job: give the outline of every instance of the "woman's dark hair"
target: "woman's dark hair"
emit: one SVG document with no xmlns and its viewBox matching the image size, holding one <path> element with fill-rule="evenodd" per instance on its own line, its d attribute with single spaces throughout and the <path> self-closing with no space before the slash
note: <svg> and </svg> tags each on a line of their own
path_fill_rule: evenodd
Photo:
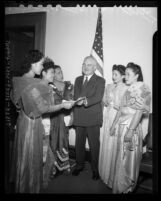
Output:
<svg viewBox="0 0 161 201">
<path fill-rule="evenodd" d="M 121 75 L 125 75 L 125 73 L 126 67 L 122 65 L 115 65 L 117 64 L 113 65 L 112 71 L 115 71 L 113 70 L 119 71 Z"/>
<path fill-rule="evenodd" d="M 54 70 L 60 68 L 60 69 L 62 68 L 58 65 L 54 65 Z"/>
<path fill-rule="evenodd" d="M 45 57 L 43 64 L 43 68 L 40 75 L 40 78 L 42 78 L 42 72 L 45 71 L 46 72 L 50 69 L 54 69 L 55 65 L 54 66 L 54 61 L 48 57 Z"/>
<path fill-rule="evenodd" d="M 143 77 L 141 67 L 138 65 L 131 62 L 127 64 L 126 69 L 128 68 L 132 69 L 132 71 L 136 74 L 138 74 L 138 78 L 137 81 L 143 81 Z"/>
<path fill-rule="evenodd" d="M 30 50 L 25 56 L 25 57 L 23 61 L 20 69 L 19 70 L 21 75 L 25 74 L 25 73 L 29 72 L 30 68 L 31 70 L 31 65 L 38 62 L 44 57 L 43 53 L 42 53 L 38 50 Z"/>
</svg>

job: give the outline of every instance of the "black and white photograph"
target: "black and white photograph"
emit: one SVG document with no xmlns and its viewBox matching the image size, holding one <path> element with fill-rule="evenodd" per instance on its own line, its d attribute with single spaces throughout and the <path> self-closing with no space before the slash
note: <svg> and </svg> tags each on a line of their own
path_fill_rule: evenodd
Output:
<svg viewBox="0 0 161 201">
<path fill-rule="evenodd" d="M 5 194 L 51 194 L 55 195 L 62 194 L 90 195 L 143 194 L 158 194 L 158 140 L 157 97 L 158 47 L 158 1 L 143 2 L 139 1 L 111 1 L 106 3 L 82 1 L 82 3 L 75 1 L 69 3 L 49 1 L 45 3 L 38 1 L 19 2 L 15 1 L 5 1 L 5 55 L 5 136 L 4 150 L 5 154 Z"/>
</svg>

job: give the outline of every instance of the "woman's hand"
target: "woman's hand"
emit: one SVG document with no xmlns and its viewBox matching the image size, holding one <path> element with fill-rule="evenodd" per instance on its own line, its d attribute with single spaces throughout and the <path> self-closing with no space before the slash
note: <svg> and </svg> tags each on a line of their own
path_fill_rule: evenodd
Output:
<svg viewBox="0 0 161 201">
<path fill-rule="evenodd" d="M 112 126 L 110 130 L 110 136 L 114 136 L 115 132 L 115 126 Z"/>
<path fill-rule="evenodd" d="M 124 138 L 124 142 L 131 142 L 132 140 L 133 134 L 133 130 L 128 130 L 125 135 Z"/>
<path fill-rule="evenodd" d="M 63 102 L 62 104 L 63 108 L 67 109 L 71 109 L 73 106 L 75 102 L 76 101 L 66 101 L 68 102 Z"/>
<path fill-rule="evenodd" d="M 104 106 L 107 107 L 108 107 L 109 103 L 107 101 L 103 101 Z"/>
</svg>

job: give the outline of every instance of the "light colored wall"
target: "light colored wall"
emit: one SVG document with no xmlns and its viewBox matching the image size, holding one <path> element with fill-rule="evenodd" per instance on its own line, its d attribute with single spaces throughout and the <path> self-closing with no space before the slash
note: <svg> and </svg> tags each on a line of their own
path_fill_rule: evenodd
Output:
<svg viewBox="0 0 161 201">
<path fill-rule="evenodd" d="M 103 8 L 102 14 L 103 32 L 104 69 L 104 73 L 107 83 L 111 83 L 111 71 L 113 64 L 121 64 L 125 65 L 131 61 L 139 64 L 142 68 L 145 82 L 149 84 L 150 88 L 152 88 L 152 39 L 153 35 L 157 29 L 156 21 L 150 20 L 151 18 L 147 19 L 137 11 L 133 12 L 133 14 L 129 14 L 121 8 L 115 8 Z M 47 24 L 45 53 L 54 59 L 54 61 L 62 66 L 65 78 L 74 82 L 74 78 L 81 74 L 81 65 L 85 56 L 89 55 L 93 43 L 96 25 L 97 15 L 97 8 L 86 8 L 82 11 L 79 11 L 79 8 L 72 8 L 76 11 L 60 9 L 54 12 L 49 12 L 47 16 Z M 156 12 L 157 12 L 156 8 L 147 8 L 156 18 Z M 136 8 L 143 12 L 142 8 Z"/>
<path fill-rule="evenodd" d="M 129 62 L 133 62 L 139 64 L 142 68 L 145 83 L 147 83 L 152 91 L 152 39 L 153 35 L 157 29 L 157 8 L 133 7 L 104 7 L 102 10 L 103 42 L 104 60 L 104 75 L 107 84 L 112 82 L 112 73 L 111 71 L 113 64 L 121 64 L 125 65 Z M 82 7 L 64 8 L 59 6 L 55 8 L 14 8 L 6 8 L 6 14 L 20 13 L 25 12 L 36 12 L 45 11 L 47 14 L 45 48 L 45 55 L 51 57 L 55 63 L 61 66 L 63 70 L 65 80 L 69 80 L 74 83 L 75 78 L 81 74 L 81 67 L 84 57 L 90 54 L 94 38 L 96 25 L 98 7 Z M 70 134 L 70 144 L 74 144 L 75 134 L 73 129 Z M 147 126 L 143 127 L 146 132 Z"/>
</svg>

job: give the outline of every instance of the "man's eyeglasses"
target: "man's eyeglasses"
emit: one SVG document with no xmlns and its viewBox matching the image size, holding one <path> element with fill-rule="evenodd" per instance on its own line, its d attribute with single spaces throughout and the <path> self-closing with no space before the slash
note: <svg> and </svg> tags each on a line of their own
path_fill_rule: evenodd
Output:
<svg viewBox="0 0 161 201">
<path fill-rule="evenodd" d="M 82 64 L 83 67 L 92 67 L 94 65 L 90 64 L 85 65 L 87 64 Z"/>
</svg>

